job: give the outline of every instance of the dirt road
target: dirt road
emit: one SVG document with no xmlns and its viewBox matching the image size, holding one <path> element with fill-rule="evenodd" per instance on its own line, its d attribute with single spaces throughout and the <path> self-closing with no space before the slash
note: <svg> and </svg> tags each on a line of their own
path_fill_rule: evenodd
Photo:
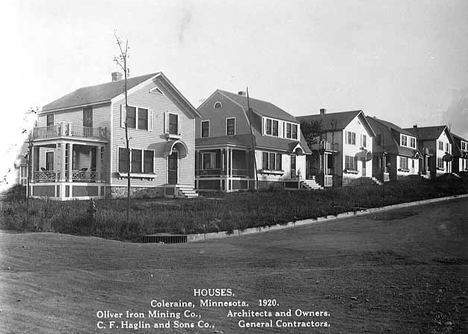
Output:
<svg viewBox="0 0 468 334">
<path fill-rule="evenodd" d="M 0 333 L 310 333 L 468 333 L 468 198 L 453 201 L 267 233 L 192 244 L 136 244 L 92 238 L 46 233 L 30 233 L 20 234 L 0 232 Z M 213 306 L 210 302 L 227 302 L 228 306 Z M 296 324 L 315 327 L 285 327 Z M 157 325 L 171 328 L 153 328 Z"/>
</svg>

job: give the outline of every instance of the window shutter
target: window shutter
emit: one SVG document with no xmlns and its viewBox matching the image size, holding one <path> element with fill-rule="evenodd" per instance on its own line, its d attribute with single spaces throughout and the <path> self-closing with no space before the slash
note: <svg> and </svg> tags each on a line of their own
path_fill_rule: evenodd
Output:
<svg viewBox="0 0 468 334">
<path fill-rule="evenodd" d="M 164 133 L 168 134 L 169 132 L 169 114 L 168 112 L 164 112 Z"/>
<path fill-rule="evenodd" d="M 148 110 L 148 131 L 153 131 L 153 110 L 149 109 Z"/>
<path fill-rule="evenodd" d="M 123 128 L 125 128 L 126 114 L 125 108 L 124 105 L 120 105 L 120 126 Z"/>
<path fill-rule="evenodd" d="M 177 114 L 178 124 L 178 135 L 181 135 L 182 133 L 182 123 L 181 125 L 182 117 L 181 118 L 180 114 Z"/>
</svg>

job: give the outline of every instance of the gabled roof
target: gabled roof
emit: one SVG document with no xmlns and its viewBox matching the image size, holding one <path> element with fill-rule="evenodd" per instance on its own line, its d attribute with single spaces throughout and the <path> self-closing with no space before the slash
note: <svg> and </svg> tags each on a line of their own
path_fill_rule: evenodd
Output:
<svg viewBox="0 0 468 334">
<path fill-rule="evenodd" d="M 363 124 L 371 134 L 372 136 L 376 136 L 372 128 L 366 118 L 362 110 L 355 110 L 353 111 L 336 112 L 330 113 L 327 112 L 319 114 L 303 116 L 297 116 L 296 118 L 301 122 L 317 122 L 315 121 L 321 122 L 323 131 L 340 131 L 344 129 L 354 118 L 359 117 L 363 120 Z"/>
<path fill-rule="evenodd" d="M 124 93 L 124 80 L 120 80 L 118 81 L 110 82 L 102 84 L 80 88 L 46 105 L 42 109 L 43 112 L 87 105 L 110 102 L 112 98 L 116 97 Z M 130 78 L 127 79 L 127 88 L 128 90 L 161 73 L 161 72 L 154 73 Z"/>
<path fill-rule="evenodd" d="M 247 96 L 237 94 L 217 89 L 219 90 L 216 91 L 233 100 L 240 105 L 247 111 L 250 104 L 250 108 L 259 115 L 292 122 L 298 123 L 297 119 L 293 116 L 280 108 L 269 102 L 264 101 L 252 98 L 249 97 L 249 104 L 247 101 Z"/>
<path fill-rule="evenodd" d="M 443 131 L 447 130 L 448 133 L 448 129 L 446 125 L 438 125 L 440 126 L 418 127 L 408 128 L 404 129 L 409 132 L 419 140 L 435 140 L 439 138 Z M 449 139 L 451 139 L 450 135 L 449 134 Z"/>
<path fill-rule="evenodd" d="M 390 130 L 392 130 L 405 135 L 412 136 L 414 137 L 414 134 L 409 131 L 398 126 L 391 122 L 374 117 L 367 116 L 367 118 L 372 127 L 372 122 L 376 122 L 381 124 L 385 126 Z"/>
<path fill-rule="evenodd" d="M 461 137 L 457 135 L 452 133 L 452 137 L 454 140 L 454 144 L 452 148 L 452 152 L 454 156 L 458 157 L 462 156 L 461 143 L 463 141 L 468 143 L 468 140 Z"/>
</svg>

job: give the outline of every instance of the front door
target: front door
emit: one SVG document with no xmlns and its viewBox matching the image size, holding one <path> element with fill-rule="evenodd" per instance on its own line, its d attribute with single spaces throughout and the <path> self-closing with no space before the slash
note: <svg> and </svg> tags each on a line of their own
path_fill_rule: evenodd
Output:
<svg viewBox="0 0 468 334">
<path fill-rule="evenodd" d="M 290 159 L 291 175 L 291 179 L 295 179 L 297 177 L 296 172 L 296 157 L 295 155 L 291 155 Z"/>
<path fill-rule="evenodd" d="M 168 184 L 177 184 L 178 182 L 178 152 L 174 150 L 168 158 Z"/>
<path fill-rule="evenodd" d="M 362 177 L 366 177 L 366 163 L 367 165 L 366 161 L 362 161 Z"/>
</svg>

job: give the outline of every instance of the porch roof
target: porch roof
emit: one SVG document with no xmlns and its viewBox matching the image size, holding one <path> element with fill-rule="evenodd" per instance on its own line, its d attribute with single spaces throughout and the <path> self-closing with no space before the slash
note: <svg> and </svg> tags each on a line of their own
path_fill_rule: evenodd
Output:
<svg viewBox="0 0 468 334">
<path fill-rule="evenodd" d="M 223 136 L 219 137 L 201 138 L 196 138 L 196 147 L 213 146 L 219 146 L 223 147 L 228 146 L 236 146 L 244 148 L 250 148 L 254 146 L 257 149 L 263 149 L 287 152 L 293 152 L 293 151 L 299 143 L 305 154 L 311 154 L 311 150 L 304 141 L 298 141 L 268 136 L 253 136 L 249 134 L 247 135 Z"/>
</svg>

